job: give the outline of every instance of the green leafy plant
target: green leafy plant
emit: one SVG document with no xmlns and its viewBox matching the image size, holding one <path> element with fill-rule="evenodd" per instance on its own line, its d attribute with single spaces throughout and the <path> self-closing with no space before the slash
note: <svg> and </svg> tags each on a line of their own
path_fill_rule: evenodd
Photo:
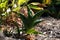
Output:
<svg viewBox="0 0 60 40">
<path fill-rule="evenodd" d="M 26 31 L 24 32 L 28 34 L 36 32 L 34 30 L 34 26 L 42 21 L 39 19 L 38 19 L 42 14 L 43 12 L 44 14 L 44 10 L 41 10 L 38 12 L 33 16 L 29 6 L 27 6 L 28 11 L 28 15 L 27 13 L 28 17 L 26 17 L 22 14 L 19 14 L 20 17 L 24 25 L 23 27 L 24 29 L 22 30 Z"/>
<path fill-rule="evenodd" d="M 23 15 L 22 13 L 18 13 L 16 12 L 18 14 L 18 16 L 22 21 L 23 23 L 22 29 L 20 30 L 20 27 L 18 26 L 18 23 L 14 21 L 13 23 L 15 24 L 16 27 L 17 27 L 17 35 L 18 35 L 18 38 L 21 38 L 21 37 L 25 39 L 26 35 L 24 35 L 24 34 L 29 34 L 30 35 L 30 34 L 37 34 L 41 32 L 38 32 L 34 29 L 35 25 L 37 25 L 38 23 L 43 22 L 39 19 L 42 14 L 45 12 L 45 10 L 41 10 L 39 12 L 35 13 L 35 15 L 32 15 L 32 11 L 31 11 L 31 8 L 29 6 L 27 6 L 27 11 L 29 12 L 27 13 L 28 16 L 27 17 Z M 20 37 L 20 33 L 22 31 L 22 36 Z M 23 34 L 23 33 L 25 33 Z M 27 36 L 28 36 L 28 35 Z"/>
</svg>

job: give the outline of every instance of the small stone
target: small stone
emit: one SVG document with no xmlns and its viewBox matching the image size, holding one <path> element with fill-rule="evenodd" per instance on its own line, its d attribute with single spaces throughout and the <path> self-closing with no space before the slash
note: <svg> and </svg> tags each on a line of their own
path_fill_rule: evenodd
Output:
<svg viewBox="0 0 60 40">
<path fill-rule="evenodd" d="M 46 34 L 46 32 L 42 33 L 45 34 Z"/>
<path fill-rule="evenodd" d="M 22 34 L 22 31 L 19 33 Z"/>
</svg>

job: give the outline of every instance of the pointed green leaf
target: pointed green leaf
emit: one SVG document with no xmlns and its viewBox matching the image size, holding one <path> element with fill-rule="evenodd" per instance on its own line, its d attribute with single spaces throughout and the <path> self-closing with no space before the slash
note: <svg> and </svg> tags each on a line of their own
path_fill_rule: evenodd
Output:
<svg viewBox="0 0 60 40">
<path fill-rule="evenodd" d="M 40 11 L 36 13 L 33 17 L 34 21 L 35 20 L 41 16 L 45 11 L 46 10 L 40 10 Z"/>
<path fill-rule="evenodd" d="M 32 12 L 29 6 L 27 6 L 28 12 L 28 17 L 32 18 L 33 14 L 32 16 Z"/>
<path fill-rule="evenodd" d="M 27 19 L 24 15 L 20 14 L 20 17 L 24 24 L 26 23 Z"/>
<path fill-rule="evenodd" d="M 34 21 L 33 26 L 37 25 L 38 23 L 43 22 L 39 19 L 38 19 Z"/>
</svg>

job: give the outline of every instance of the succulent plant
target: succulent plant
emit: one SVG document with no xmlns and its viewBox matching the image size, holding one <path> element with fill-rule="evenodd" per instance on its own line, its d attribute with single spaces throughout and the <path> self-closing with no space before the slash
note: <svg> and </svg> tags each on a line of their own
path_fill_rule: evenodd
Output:
<svg viewBox="0 0 60 40">
<path fill-rule="evenodd" d="M 35 33 L 37 31 L 34 30 L 34 26 L 41 22 L 41 21 L 42 20 L 38 19 L 44 12 L 44 10 L 40 10 L 39 12 L 35 13 L 35 15 L 33 16 L 29 6 L 27 6 L 28 11 L 27 15 L 29 16 L 27 17 L 26 17 L 22 14 L 20 13 L 19 15 L 24 25 L 23 28 L 25 29 L 22 29 L 26 32 L 24 33 L 30 34 L 31 33 Z"/>
</svg>

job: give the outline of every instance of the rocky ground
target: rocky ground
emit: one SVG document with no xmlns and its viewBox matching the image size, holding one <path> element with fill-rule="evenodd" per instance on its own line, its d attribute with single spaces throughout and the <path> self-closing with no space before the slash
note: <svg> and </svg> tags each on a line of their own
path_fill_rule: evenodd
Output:
<svg viewBox="0 0 60 40">
<path fill-rule="evenodd" d="M 44 21 L 36 25 L 38 26 L 34 27 L 38 30 L 37 31 L 41 32 L 43 34 L 40 34 L 36 35 L 36 39 L 39 40 L 60 40 L 60 19 L 56 19 L 51 17 L 44 17 L 46 18 L 41 18 L 41 20 L 45 20 Z M 2 34 L 4 33 L 0 31 L 0 40 L 21 40 L 19 39 L 15 39 L 10 37 L 6 37 Z M 23 38 L 23 40 L 24 40 L 24 39 Z"/>
<path fill-rule="evenodd" d="M 43 18 L 41 18 L 43 21 L 44 19 L 44 21 L 38 24 L 37 27 L 36 27 L 39 32 L 41 32 L 43 33 L 38 35 L 40 36 L 36 39 L 41 40 L 60 40 L 60 19 L 57 19 L 50 17 L 45 18 L 47 17 Z"/>
</svg>

